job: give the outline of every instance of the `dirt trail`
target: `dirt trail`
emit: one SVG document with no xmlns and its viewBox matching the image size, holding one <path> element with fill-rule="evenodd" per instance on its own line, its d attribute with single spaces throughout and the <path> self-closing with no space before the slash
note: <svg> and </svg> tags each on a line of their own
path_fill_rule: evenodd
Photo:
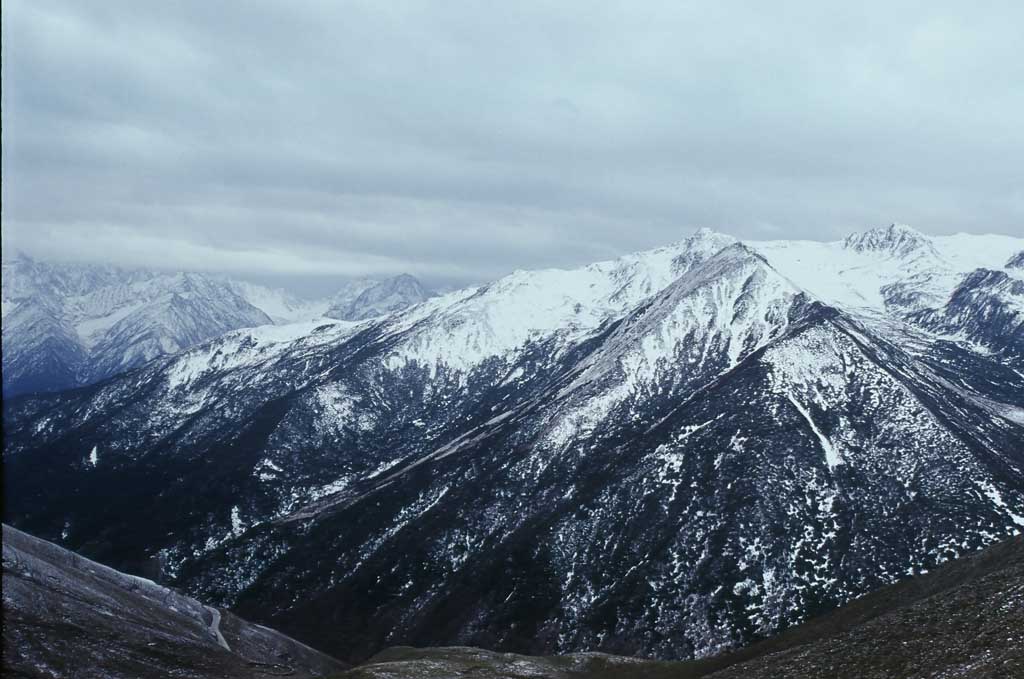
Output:
<svg viewBox="0 0 1024 679">
<path fill-rule="evenodd" d="M 215 635 L 220 646 L 229 651 L 231 651 L 230 647 L 220 630 L 221 614 L 219 610 L 211 606 L 206 606 L 213 616 L 210 624 L 210 628 Z"/>
</svg>

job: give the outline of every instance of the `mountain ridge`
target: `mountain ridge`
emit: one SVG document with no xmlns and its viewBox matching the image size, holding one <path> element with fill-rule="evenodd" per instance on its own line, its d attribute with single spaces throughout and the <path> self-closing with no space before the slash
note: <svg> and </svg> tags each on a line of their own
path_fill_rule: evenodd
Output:
<svg viewBox="0 0 1024 679">
<path fill-rule="evenodd" d="M 785 628 L 857 595 L 1020 530 L 1024 506 L 1024 389 L 1006 324 L 996 324 L 982 345 L 930 330 L 911 316 L 923 301 L 961 287 L 985 289 L 955 262 L 1004 264 L 1012 253 L 980 248 L 944 260 L 935 274 L 899 263 L 866 270 L 872 258 L 834 244 L 741 244 L 705 231 L 666 247 L 568 271 L 517 272 L 492 284 L 445 294 L 383 318 L 238 331 L 77 393 L 28 398 L 4 408 L 10 438 L 5 454 L 9 519 L 118 564 L 158 564 L 165 576 L 207 600 L 223 603 L 356 662 L 393 643 L 470 643 L 505 650 L 548 653 L 581 648 L 680 657 L 705 656 Z M 795 261 L 838 251 L 814 271 L 862 266 L 839 295 L 819 295 Z M 925 292 L 887 300 L 880 290 L 895 283 Z M 84 508 L 113 487 L 123 494 L 86 515 Z M 172 517 L 160 505 L 181 507 Z"/>
<path fill-rule="evenodd" d="M 356 281 L 344 287 L 332 299 L 304 300 L 284 291 L 212 274 L 121 269 L 115 266 L 42 263 L 22 253 L 4 261 L 3 290 L 4 339 L 4 392 L 7 397 L 34 391 L 52 391 L 94 383 L 161 357 L 171 355 L 229 331 L 263 325 L 307 322 L 323 317 L 336 305 L 345 303 L 344 319 L 369 318 L 402 309 L 425 298 L 428 292 L 411 277 L 401 280 L 414 287 L 421 297 L 406 295 L 402 289 L 387 300 L 359 297 L 372 287 L 386 287 L 393 279 Z"/>
</svg>

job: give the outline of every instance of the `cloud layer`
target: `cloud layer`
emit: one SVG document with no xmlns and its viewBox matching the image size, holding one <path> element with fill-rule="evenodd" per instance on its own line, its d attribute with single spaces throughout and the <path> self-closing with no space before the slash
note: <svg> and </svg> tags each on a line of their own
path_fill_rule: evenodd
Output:
<svg viewBox="0 0 1024 679">
<path fill-rule="evenodd" d="M 50 256 L 282 276 L 336 276 L 409 271 L 434 281 L 464 282 L 491 278 L 515 268 L 570 265 L 672 241 L 702 225 L 747 238 L 838 238 L 848 231 L 900 220 L 932 233 L 967 231 L 1024 234 L 1024 86 L 1024 59 L 1019 40 L 1024 8 L 1019 2 L 781 3 L 719 2 L 611 3 L 331 2 L 161 3 L 3 0 L 3 245 Z"/>
</svg>

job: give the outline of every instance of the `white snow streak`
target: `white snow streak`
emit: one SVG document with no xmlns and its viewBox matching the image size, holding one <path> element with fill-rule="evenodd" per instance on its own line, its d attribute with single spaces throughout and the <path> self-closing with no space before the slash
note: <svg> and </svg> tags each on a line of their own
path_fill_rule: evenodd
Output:
<svg viewBox="0 0 1024 679">
<path fill-rule="evenodd" d="M 818 439 L 825 453 L 826 462 L 831 469 L 838 465 L 843 464 L 843 459 L 831 442 L 819 429 L 813 420 L 809 412 L 795 399 L 791 393 L 786 393 L 789 400 L 808 423 L 813 432 Z"/>
</svg>

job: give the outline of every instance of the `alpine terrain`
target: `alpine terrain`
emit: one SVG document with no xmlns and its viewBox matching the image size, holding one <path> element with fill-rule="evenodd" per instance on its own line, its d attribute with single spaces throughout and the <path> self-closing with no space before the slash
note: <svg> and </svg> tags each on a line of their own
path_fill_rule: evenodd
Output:
<svg viewBox="0 0 1024 679">
<path fill-rule="evenodd" d="M 21 254 L 3 262 L 3 389 L 6 397 L 29 392 L 53 391 L 94 383 L 162 356 L 170 355 L 232 330 L 263 325 L 306 321 L 329 315 L 339 318 L 368 318 L 404 308 L 425 299 L 430 293 L 408 274 L 385 280 L 362 280 L 345 283 L 332 299 L 305 300 L 285 291 L 209 274 L 123 269 L 111 266 L 43 262 Z"/>
<path fill-rule="evenodd" d="M 1019 533 L 1024 524 L 1024 269 L 1019 266 L 1024 239 L 998 236 L 929 236 L 896 224 L 831 242 L 738 242 L 726 235 L 703 230 L 669 246 L 571 270 L 519 271 L 486 285 L 431 297 L 403 310 L 392 299 L 419 295 L 404 281 L 359 292 L 370 312 L 229 332 L 85 388 L 5 402 L 5 521 L 121 569 L 180 587 L 191 596 L 276 628 L 345 661 L 360 662 L 389 646 L 472 645 L 499 651 L 548 655 L 586 650 L 674 659 L 705 657 L 764 638 L 883 586 Z"/>
</svg>

